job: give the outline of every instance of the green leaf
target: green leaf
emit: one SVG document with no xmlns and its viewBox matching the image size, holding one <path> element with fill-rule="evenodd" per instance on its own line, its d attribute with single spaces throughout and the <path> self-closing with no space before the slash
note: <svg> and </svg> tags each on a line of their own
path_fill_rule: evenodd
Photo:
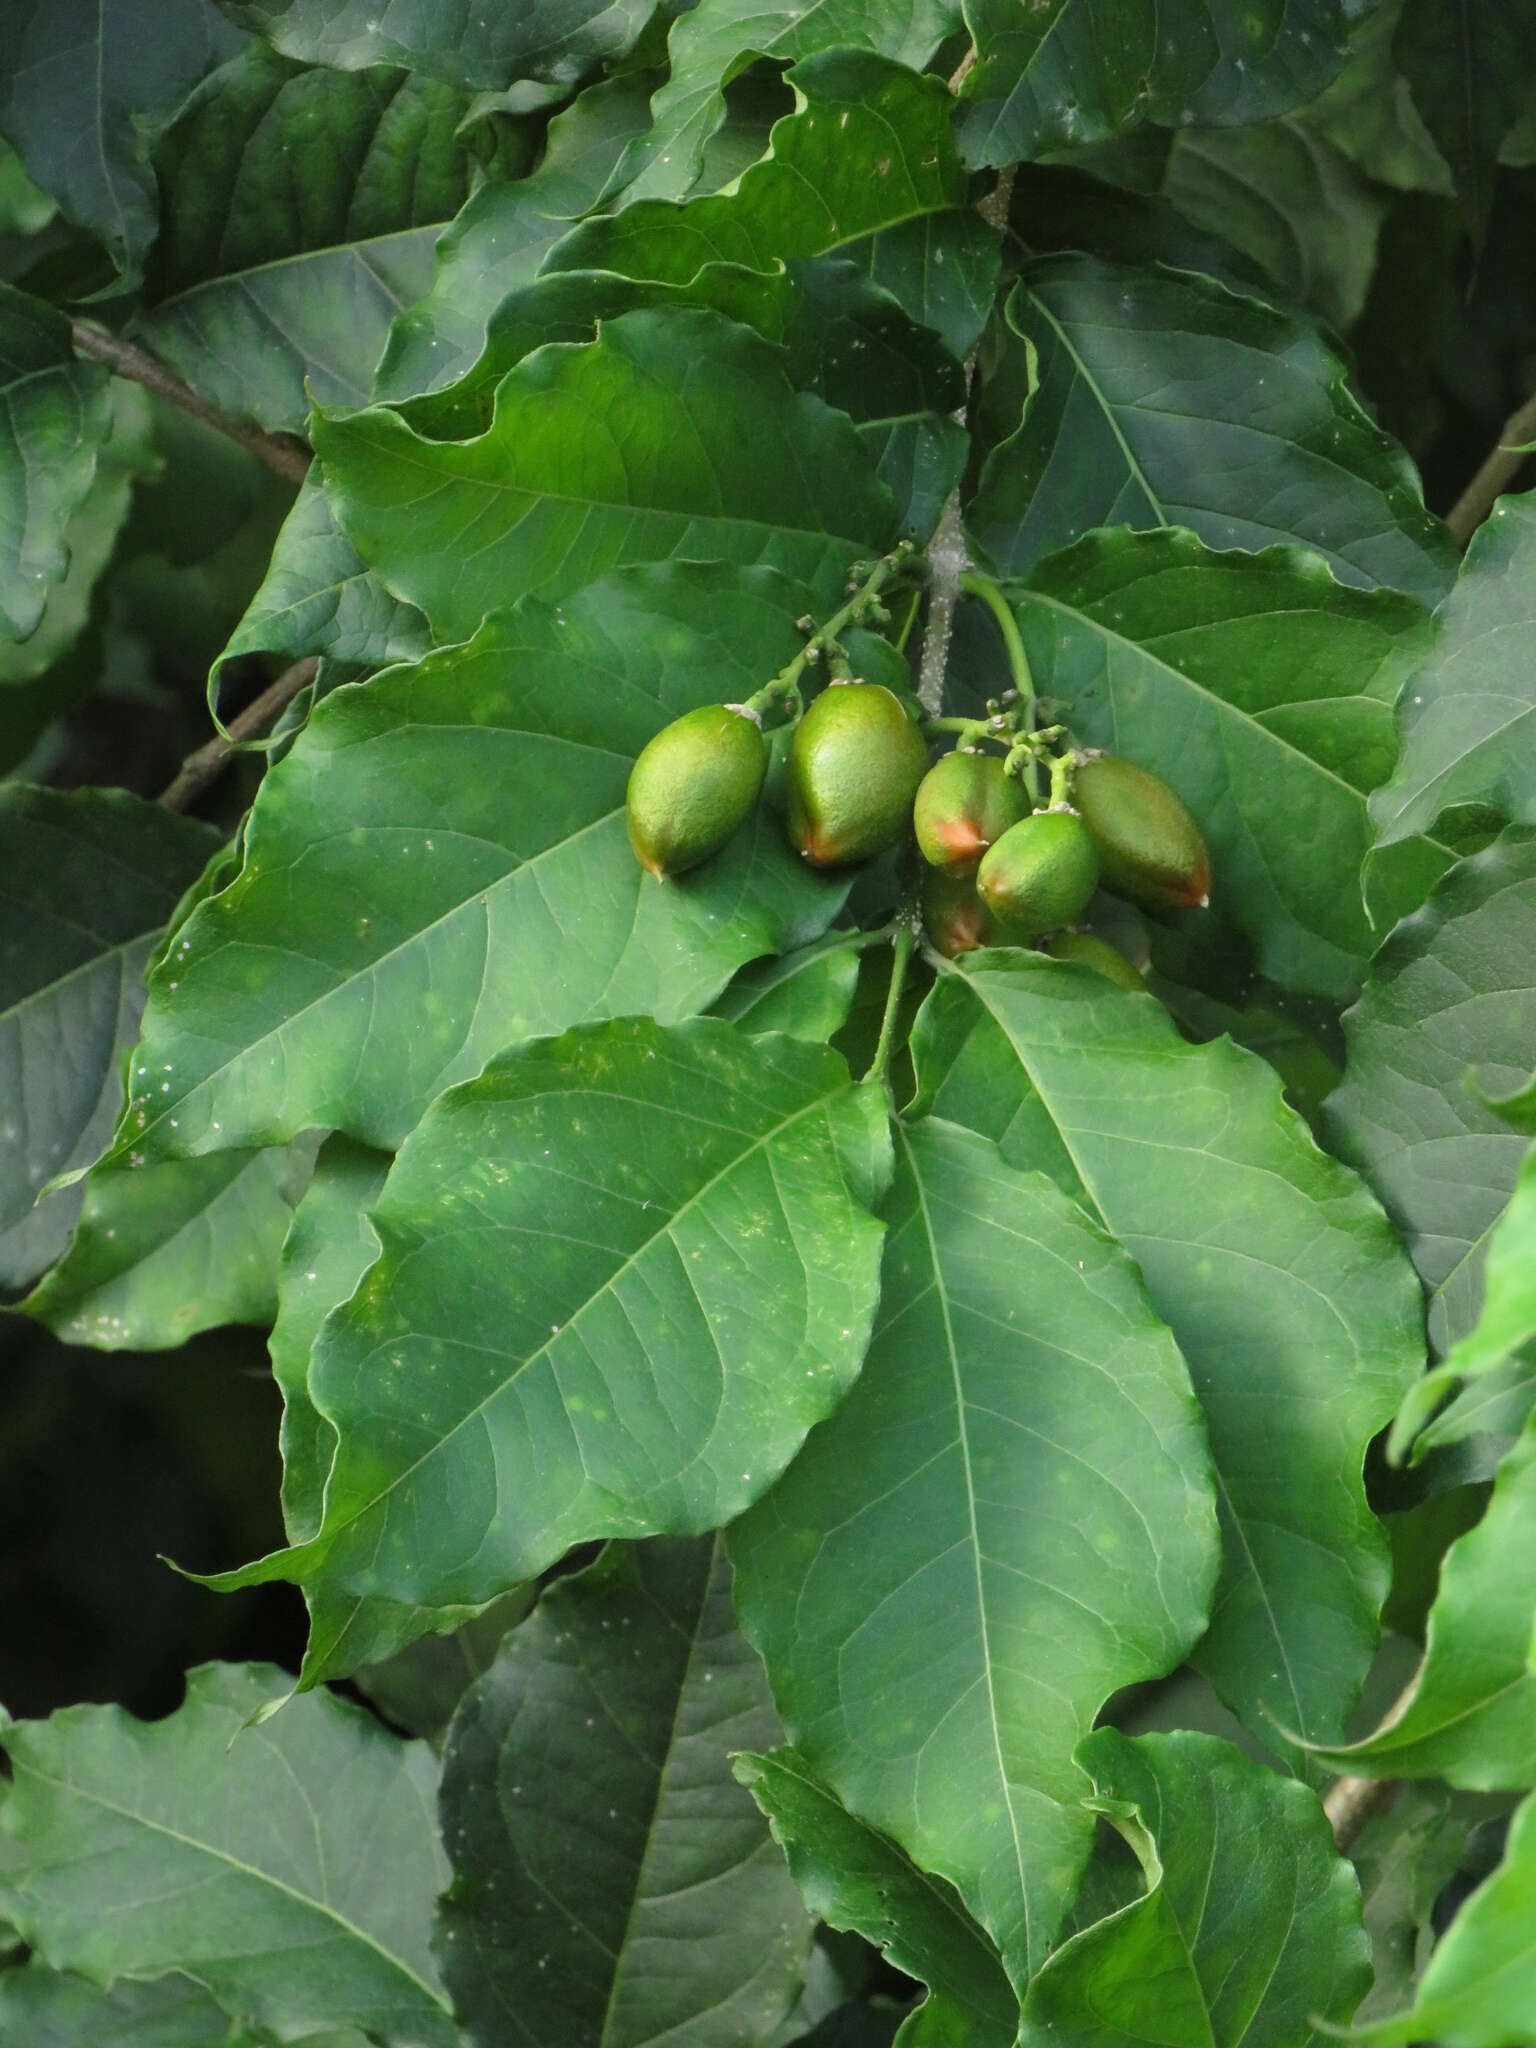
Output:
<svg viewBox="0 0 1536 2048">
<path fill-rule="evenodd" d="M 897 1845 L 850 1814 L 820 1782 L 793 1748 L 781 1748 L 765 1754 L 744 1753 L 735 1759 L 735 1773 L 764 1811 L 811 1912 L 831 1927 L 855 1932 L 881 1949 L 896 1968 L 926 1984 L 931 1994 L 898 2034 L 899 2048 L 1012 2048 L 1017 2028 L 1017 2001 L 996 1953 L 949 1885 L 918 1868 Z"/>
<path fill-rule="evenodd" d="M 101 789 L 63 793 L 9 782 L 0 787 L 0 872 L 6 876 L 5 944 L 0 949 L 0 1071 L 6 1110 L 0 1129 L 0 1281 L 10 1288 L 32 1280 L 64 1247 L 80 1205 L 78 1193 L 51 1193 L 34 1209 L 39 1192 L 55 1175 L 88 1164 L 103 1147 L 122 1099 L 121 1060 L 136 1036 L 143 999 L 142 970 L 159 932 L 217 840 L 211 829 L 120 792 Z"/>
<path fill-rule="evenodd" d="M 1345 16 L 1336 0 L 1178 0 L 1166 10 L 1118 6 L 1107 16 L 1089 0 L 1045 0 L 1022 14 L 1015 0 L 965 0 L 978 60 L 964 82 L 959 134 L 968 162 L 998 167 L 1064 146 L 1100 142 L 1145 119 L 1173 126 L 1252 123 L 1285 112 L 1316 96 L 1339 68 L 1345 51 Z"/>
<path fill-rule="evenodd" d="M 309 1173 L 315 1146 L 301 1141 L 291 1147 L 257 1151 L 231 1150 L 139 1169 L 138 1157 L 96 1168 L 86 1177 L 79 1221 L 69 1248 L 18 1307 L 67 1341 L 104 1350 L 151 1350 L 177 1347 L 202 1330 L 233 1322 L 266 1323 L 276 1311 L 276 1265 L 294 1205 Z"/>
<path fill-rule="evenodd" d="M 1318 549 L 1340 582 L 1367 587 L 1382 583 L 1434 604 L 1452 584 L 1456 551 L 1444 527 L 1424 509 L 1415 471 L 1402 449 L 1370 421 L 1348 388 L 1346 362 L 1315 325 L 1188 273 L 1124 268 L 1068 253 L 1028 263 L 1006 310 L 1009 328 L 1038 358 L 1038 375 L 1020 425 L 1015 402 L 992 423 L 996 444 L 986 459 L 967 521 L 981 546 L 1005 569 L 1019 573 L 1096 525 L 1187 526 L 1213 547 L 1254 550 L 1287 539 Z"/>
<path fill-rule="evenodd" d="M 704 870 L 660 884 L 643 874 L 628 847 L 623 805 L 631 765 L 652 734 L 693 705 L 743 699 L 801 649 L 805 592 L 765 573 L 672 566 L 623 574 L 557 609 L 531 600 L 469 642 L 325 698 L 285 759 L 267 773 L 247 821 L 241 874 L 183 927 L 176 962 L 153 975 L 139 1058 L 152 1089 L 129 1102 L 116 1147 L 152 1158 L 282 1141 L 306 1128 L 332 1128 L 392 1149 L 440 1091 L 518 1037 L 555 1032 L 585 1017 L 648 1011 L 668 1023 L 707 1007 L 742 963 L 817 937 L 841 907 L 849 884 L 807 870 L 765 809 Z"/>
<path fill-rule="evenodd" d="M 431 641 L 424 618 L 414 608 L 395 599 L 362 561 L 337 524 L 315 463 L 311 466 L 279 534 L 264 577 L 216 665 L 211 687 L 216 698 L 221 667 L 239 656 L 265 651 L 290 660 L 313 654 L 372 668 L 419 659 Z"/>
<path fill-rule="evenodd" d="M 1310 1790 L 1278 1777 L 1218 1738 L 1186 1732 L 1129 1739 L 1107 1728 L 1085 1740 L 1078 1757 L 1094 1781 L 1093 1810 L 1104 1815 L 1132 1847 L 1142 1867 L 1147 1893 L 1059 1948 L 1030 1987 L 1019 2048 L 1112 2048 L 1148 2038 L 1149 1999 L 1155 2000 L 1157 2042 L 1172 2048 L 1307 2048 L 1324 2037 L 1316 2022 L 1347 2022 L 1371 1982 L 1370 1954 L 1354 1873 L 1336 1849 L 1323 1810 Z"/>
<path fill-rule="evenodd" d="M 1043 1960 L 1069 1906 L 1094 1832 L 1072 1753 L 1111 1693 L 1176 1667 L 1205 1625 L 1218 1554 L 1209 1456 L 1182 1360 L 1127 1258 L 1043 1176 L 1016 1173 L 987 1139 L 927 1118 L 901 1132 L 879 1321 L 864 1372 L 840 1410 L 811 1437 L 787 1476 L 731 1533 L 741 1623 L 762 1655 L 792 1742 L 843 1803 L 952 1883 L 995 1942 L 1016 1984 Z"/>
<path fill-rule="evenodd" d="M 64 216 L 99 235 L 127 286 L 135 283 L 158 226 L 155 185 L 149 159 L 151 141 L 200 77 L 239 48 L 241 37 L 205 0 L 11 0 L 0 55 L 0 131 L 15 145 L 33 179 L 58 202 Z"/>
<path fill-rule="evenodd" d="M 1437 1595 L 1428 1619 L 1425 1656 L 1405 1710 L 1363 1743 L 1319 1753 L 1331 1768 L 1367 1775 L 1413 1778 L 1439 1777 L 1468 1790 L 1524 1789 L 1536 1781 L 1536 1672 L 1530 1664 L 1536 1609 L 1536 1590 L 1527 1571 L 1512 1568 L 1514 1561 L 1530 1557 L 1536 1544 L 1536 1424 L 1534 1420 L 1500 1465 L 1491 1499 L 1481 1522 L 1451 1545 L 1442 1563 Z"/>
<path fill-rule="evenodd" d="M 290 2037 L 305 2030 L 354 2022 L 386 2042 L 450 2045 L 456 2037 L 428 1947 L 432 1901 L 447 1872 L 432 1816 L 438 1765 L 424 1745 L 401 1743 L 361 1711 L 327 1694 L 296 1701 L 260 1730 L 245 1725 L 285 1678 L 274 1666 L 204 1666 L 189 1674 L 185 1704 L 171 1717 L 147 1725 L 113 1706 L 65 1708 L 45 1721 L 8 1723 L 1 1737 L 13 1771 L 0 1808 L 0 1899 L 8 1916 L 43 1961 L 106 1985 L 118 1978 L 185 1973 L 220 2003 Z"/>
<path fill-rule="evenodd" d="M 589 88 L 550 123 L 544 157 L 531 175 L 511 182 L 489 180 L 480 186 L 438 241 L 435 280 L 420 304 L 405 309 L 394 322 L 378 371 L 375 389 L 379 399 L 402 400 L 439 389 L 468 372 L 483 351 L 489 317 L 508 294 L 534 280 L 545 258 L 572 223 L 595 206 L 629 139 L 645 129 L 653 73 L 624 73 Z"/>
<path fill-rule="evenodd" d="M 53 1971 L 34 1961 L 0 1973 L 0 2048 L 267 2048 L 272 2037 L 253 2033 L 224 2013 L 206 1991 L 188 1977 L 169 1975 L 144 1984 L 123 1978 L 106 1991 L 82 1977 Z M 314 2048 L 328 2048 L 333 2035 L 323 2044 L 308 2037 Z"/>
<path fill-rule="evenodd" d="M 1403 1786 L 1387 1810 L 1371 1815 L 1349 1850 L 1361 1885 L 1364 1920 L 1372 1951 L 1375 1978 L 1370 1993 L 1355 2014 L 1355 2025 L 1392 2011 L 1411 1998 L 1435 1939 L 1431 1920 L 1438 1897 L 1457 1872 L 1471 1833 L 1471 1822 L 1443 1786 Z"/>
<path fill-rule="evenodd" d="M 1390 771 L 1396 748 L 1393 711 L 1403 648 L 1423 625 L 1419 607 L 1394 593 L 1353 591 L 1332 580 L 1317 557 L 1277 548 L 1256 556 L 1205 549 L 1189 533 L 1091 534 L 1074 548 L 1037 566 L 1027 586 L 1010 588 L 1038 689 L 1066 704 L 1074 732 L 1085 743 L 1120 752 L 1163 778 L 1188 804 L 1211 850 L 1213 914 L 1253 942 L 1258 969 L 1286 987 L 1346 999 L 1357 989 L 1379 937 L 1367 920 L 1359 879 L 1371 841 L 1366 795 Z M 1414 859 L 1443 865 L 1444 856 L 1415 846 Z"/>
<path fill-rule="evenodd" d="M 1393 40 L 1393 52 L 1431 137 L 1451 168 L 1475 242 L 1481 244 L 1491 209 L 1500 148 L 1536 91 L 1536 20 L 1524 8 L 1503 6 L 1500 0 L 1406 0 Z"/>
<path fill-rule="evenodd" d="M 470 163 L 457 134 L 466 103 L 451 87 L 401 72 L 300 69 L 254 45 L 200 86 L 156 152 L 166 218 L 151 274 L 152 304 L 135 325 L 141 341 L 219 411 L 301 433 L 311 405 L 363 404 L 395 312 L 429 290 L 436 236 L 466 198 Z"/>
<path fill-rule="evenodd" d="M 1454 189 L 1450 171 L 1426 129 L 1393 53 L 1393 39 L 1404 8 L 1404 0 L 1382 0 L 1352 21 L 1349 58 L 1339 76 L 1306 111 L 1304 120 L 1355 161 L 1373 181 L 1396 188 L 1450 195 Z"/>
<path fill-rule="evenodd" d="M 651 0 L 541 0 L 539 7 L 479 7 L 466 0 L 412 0 L 381 6 L 378 0 L 218 0 L 224 12 L 293 59 L 355 71 L 378 65 L 396 66 L 467 89 L 495 91 L 523 78 L 569 85 L 595 66 L 623 55 L 650 17 Z"/>
<path fill-rule="evenodd" d="M 749 1795 L 732 1781 L 730 1752 L 775 1741 L 779 1731 L 760 1664 L 735 1627 L 723 1543 L 710 1537 L 609 1547 L 591 1567 L 553 1586 L 458 1708 L 444 1755 L 440 1819 L 455 1871 L 440 1909 L 436 1949 L 468 2043 L 500 2048 L 513 2013 L 519 2042 L 565 2048 L 575 2039 L 628 2048 L 665 2040 L 686 2048 L 762 2041 L 793 2003 L 812 1930 L 793 1881 Z"/>
<path fill-rule="evenodd" d="M 1523 645 L 1536 627 L 1536 494 L 1500 498 L 1491 517 L 1474 533 L 1457 583 L 1436 614 L 1433 643 L 1426 659 L 1407 679 L 1399 702 L 1404 744 L 1396 773 L 1373 795 L 1371 809 L 1381 846 L 1463 820 L 1475 831 L 1491 814 L 1508 822 L 1536 823 L 1536 679 Z"/>
<path fill-rule="evenodd" d="M 498 388 L 493 425 L 475 441 L 427 442 L 387 408 L 315 417 L 312 432 L 340 524 L 392 591 L 423 609 L 440 638 L 467 637 L 488 613 L 531 591 L 550 599 L 566 596 L 621 564 L 682 558 L 770 564 L 833 593 L 857 556 L 886 549 L 894 535 L 894 509 L 847 417 L 792 389 L 775 349 L 711 312 L 638 312 L 613 320 L 593 344 L 543 348 L 518 365 Z"/>
<path fill-rule="evenodd" d="M 7 640 L 25 640 L 40 624 L 52 586 L 62 583 L 69 565 L 65 534 L 91 487 L 99 454 L 112 429 L 112 406 L 105 369 L 74 357 L 68 321 L 45 304 L 0 281 L 0 558 L 0 649 Z"/>
<path fill-rule="evenodd" d="M 676 200 L 688 192 L 698 180 L 705 147 L 725 119 L 725 86 L 756 57 L 794 64 L 828 48 L 872 52 L 921 73 L 959 20 L 959 0 L 802 0 L 769 0 L 746 15 L 735 0 L 703 0 L 676 20 L 669 39 L 670 75 L 651 103 L 649 126 L 631 143 L 612 181 L 628 206 L 645 199 Z"/>
<path fill-rule="evenodd" d="M 787 954 L 747 965 L 735 978 L 714 1006 L 715 1013 L 739 1024 L 753 1035 L 779 1031 L 817 1043 L 827 1043 L 847 1020 L 853 1002 L 862 952 L 869 942 L 865 933 L 834 931 L 814 943 Z"/>
<path fill-rule="evenodd" d="M 880 1229 L 867 1213 L 888 1168 L 884 1102 L 878 1083 L 854 1087 L 838 1055 L 785 1037 L 754 1040 L 722 1020 L 698 1020 L 671 1030 L 634 1018 L 531 1043 L 439 1099 L 401 1150 L 370 1220 L 384 1250 L 350 1301 L 325 1324 L 310 1362 L 310 1396 L 339 1433 L 320 1528 L 308 1543 L 217 1581 L 226 1587 L 291 1576 L 304 1585 L 423 1605 L 480 1604 L 557 1560 L 572 1544 L 602 1536 L 693 1533 L 730 1519 L 765 1489 L 858 1373 L 875 1304 Z M 494 1263 L 484 1261 L 488 1230 L 501 1241 Z"/>
<path fill-rule="evenodd" d="M 428 1738 L 439 1750 L 457 1706 L 471 1683 L 490 1667 L 507 1632 L 522 1622 L 535 1604 L 537 1584 L 520 1586 L 473 1614 L 451 1632 L 422 1636 L 380 1661 L 358 1667 L 352 1680 L 388 1721 L 412 1735 Z"/>
<path fill-rule="evenodd" d="M 1536 909 L 1536 830 L 1511 828 L 1490 848 L 1453 866 L 1421 909 L 1397 926 L 1376 956 L 1364 993 L 1345 1019 L 1348 1056 L 1345 1081 L 1324 1110 L 1330 1145 L 1364 1173 L 1402 1232 L 1430 1297 L 1429 1329 L 1435 1351 L 1442 1354 L 1474 1324 L 1488 1236 L 1507 1203 L 1527 1147 L 1484 1098 L 1519 1086 L 1528 1078 L 1536 1035 L 1536 951 L 1531 938 Z"/>
<path fill-rule="evenodd" d="M 1364 1452 L 1423 1363 L 1421 1311 L 1411 1272 L 1375 1203 L 1348 1170 L 1318 1151 L 1301 1119 L 1282 1105 L 1279 1080 L 1261 1060 L 1226 1043 L 1188 1045 L 1156 1002 L 1116 989 L 1088 970 L 1029 953 L 987 950 L 941 978 L 913 1032 L 923 1096 L 938 1113 L 997 1137 L 1012 1165 L 1041 1168 L 1098 1215 L 1140 1268 L 1153 1304 L 1178 1339 L 1204 1412 L 1215 1461 L 1225 1556 L 1212 1622 L 1194 1660 L 1248 1728 L 1272 1745 L 1288 1732 L 1338 1738 L 1372 1660 L 1388 1580 L 1386 1542 L 1364 1499 Z"/>
<path fill-rule="evenodd" d="M 1508 2048 L 1529 2036 L 1532 2010 L 1536 2007 L 1536 1797 L 1522 1804 L 1512 1822 L 1502 1863 L 1462 1906 L 1430 1960 L 1413 2011 L 1363 2030 L 1365 2040 L 1386 2044 L 1434 2040 L 1445 2048 Z"/>
</svg>

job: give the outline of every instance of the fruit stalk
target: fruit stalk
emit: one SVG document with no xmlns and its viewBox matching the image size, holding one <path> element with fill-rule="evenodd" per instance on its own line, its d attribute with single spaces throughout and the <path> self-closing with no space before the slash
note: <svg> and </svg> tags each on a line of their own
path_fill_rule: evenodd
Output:
<svg viewBox="0 0 1536 2048">
<path fill-rule="evenodd" d="M 788 707 L 796 717 L 802 708 L 799 684 L 805 668 L 818 662 L 824 652 L 833 646 L 845 628 L 860 621 L 869 612 L 878 611 L 881 592 L 912 556 L 912 543 L 903 540 L 888 554 L 882 557 L 839 609 L 811 631 L 803 649 L 747 701 L 746 708 L 756 712 L 765 723 L 778 723 L 777 714 Z"/>
</svg>

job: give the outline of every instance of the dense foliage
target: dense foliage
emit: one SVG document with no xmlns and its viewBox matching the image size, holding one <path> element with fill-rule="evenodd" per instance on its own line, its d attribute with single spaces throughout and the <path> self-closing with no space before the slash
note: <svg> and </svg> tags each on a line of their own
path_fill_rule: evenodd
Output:
<svg viewBox="0 0 1536 2048">
<path fill-rule="evenodd" d="M 196 1626 L 176 1706 L 132 1659 L 81 1661 L 69 1605 L 0 1728 L 0 2043 L 5 2048 L 644 2048 L 1305 2048 L 1338 2032 L 1463 2048 L 1536 2044 L 1536 498 L 1509 494 L 1536 429 L 1536 12 L 1497 0 L 489 0 L 9 0 L 0 40 L 0 1229 L 18 1473 L 51 1428 L 78 1474 L 57 1519 L 93 1587 L 168 1548 Z M 96 1413 L 153 1384 L 184 1441 L 171 1477 Z M 309 1627 L 298 1676 L 229 1632 L 299 1591 Z M 7 1527 L 46 1587 L 61 1573 L 42 1487 Z M 240 1506 L 164 1519 L 188 1472 Z"/>
</svg>

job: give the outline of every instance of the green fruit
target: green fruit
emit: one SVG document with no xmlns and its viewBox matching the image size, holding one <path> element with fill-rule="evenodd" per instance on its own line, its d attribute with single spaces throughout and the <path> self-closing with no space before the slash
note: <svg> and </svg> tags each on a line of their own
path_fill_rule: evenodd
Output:
<svg viewBox="0 0 1536 2048">
<path fill-rule="evenodd" d="M 983 857 L 976 878 L 977 891 L 1007 937 L 1018 939 L 1038 938 L 1078 919 L 1097 886 L 1099 865 L 1093 842 L 1082 819 L 1072 810 L 1052 809 L 1026 817 L 1003 834 Z"/>
<path fill-rule="evenodd" d="M 788 830 L 801 855 L 819 868 L 866 860 L 898 840 L 907 827 L 916 790 L 927 766 L 927 748 L 921 733 L 893 693 L 879 684 L 830 685 L 812 704 L 798 724 L 790 752 L 788 779 Z"/>
<path fill-rule="evenodd" d="M 627 786 L 627 821 L 631 845 L 642 866 L 658 877 L 680 873 L 706 860 L 720 850 L 752 812 L 764 779 L 768 751 L 757 719 L 736 706 L 710 705 L 686 713 L 653 737 L 638 756 Z"/>
<path fill-rule="evenodd" d="M 993 918 L 977 894 L 972 879 L 930 870 L 924 877 L 922 900 L 924 930 L 938 953 L 950 959 L 990 943 L 996 933 Z"/>
<path fill-rule="evenodd" d="M 1147 985 L 1135 966 L 1110 944 L 1090 933 L 1064 931 L 1047 940 L 1045 949 L 1051 957 L 1081 964 L 1126 990 L 1145 992 Z"/>
<path fill-rule="evenodd" d="M 988 849 L 1008 828 L 1030 813 L 1029 797 L 1018 780 L 1006 775 L 999 756 L 956 751 L 944 756 L 925 774 L 914 803 L 914 823 L 919 848 L 930 866 L 952 875 L 971 875 Z"/>
<path fill-rule="evenodd" d="M 1110 755 L 1093 756 L 1075 771 L 1071 796 L 1095 842 L 1105 883 L 1149 907 L 1175 908 L 1203 905 L 1208 901 L 1211 876 L 1209 855 L 1197 824 L 1182 802 L 1160 779 L 1132 763 Z"/>
</svg>

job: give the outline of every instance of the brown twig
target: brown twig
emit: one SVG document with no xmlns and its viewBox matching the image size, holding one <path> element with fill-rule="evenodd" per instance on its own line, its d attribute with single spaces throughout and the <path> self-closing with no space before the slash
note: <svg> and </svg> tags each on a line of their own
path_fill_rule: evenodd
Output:
<svg viewBox="0 0 1536 2048">
<path fill-rule="evenodd" d="M 116 374 L 139 383 L 240 444 L 278 474 L 294 481 L 302 481 L 310 465 L 310 452 L 294 439 L 272 436 L 251 423 L 239 421 L 206 404 L 188 385 L 143 350 L 104 331 L 77 321 L 71 324 L 72 343 L 77 353 L 104 363 Z"/>
<path fill-rule="evenodd" d="M 1336 1845 L 1341 1853 L 1347 1853 L 1367 1822 L 1394 1798 L 1401 1788 L 1402 1781 L 1394 1778 L 1370 1778 L 1347 1776 L 1335 1781 L 1324 1801 L 1324 1810 L 1332 1828 Z"/>
<path fill-rule="evenodd" d="M 265 735 L 292 699 L 315 678 L 319 662 L 309 656 L 291 665 L 269 684 L 247 708 L 231 721 L 227 729 L 188 756 L 158 800 L 170 810 L 185 811 L 218 777 L 243 742 Z"/>
<path fill-rule="evenodd" d="M 1520 445 L 1536 439 L 1536 392 L 1507 419 L 1497 442 L 1447 515 L 1446 523 L 1461 548 L 1465 549 L 1475 532 L 1488 515 L 1497 497 L 1514 478 L 1529 451 Z"/>
</svg>

